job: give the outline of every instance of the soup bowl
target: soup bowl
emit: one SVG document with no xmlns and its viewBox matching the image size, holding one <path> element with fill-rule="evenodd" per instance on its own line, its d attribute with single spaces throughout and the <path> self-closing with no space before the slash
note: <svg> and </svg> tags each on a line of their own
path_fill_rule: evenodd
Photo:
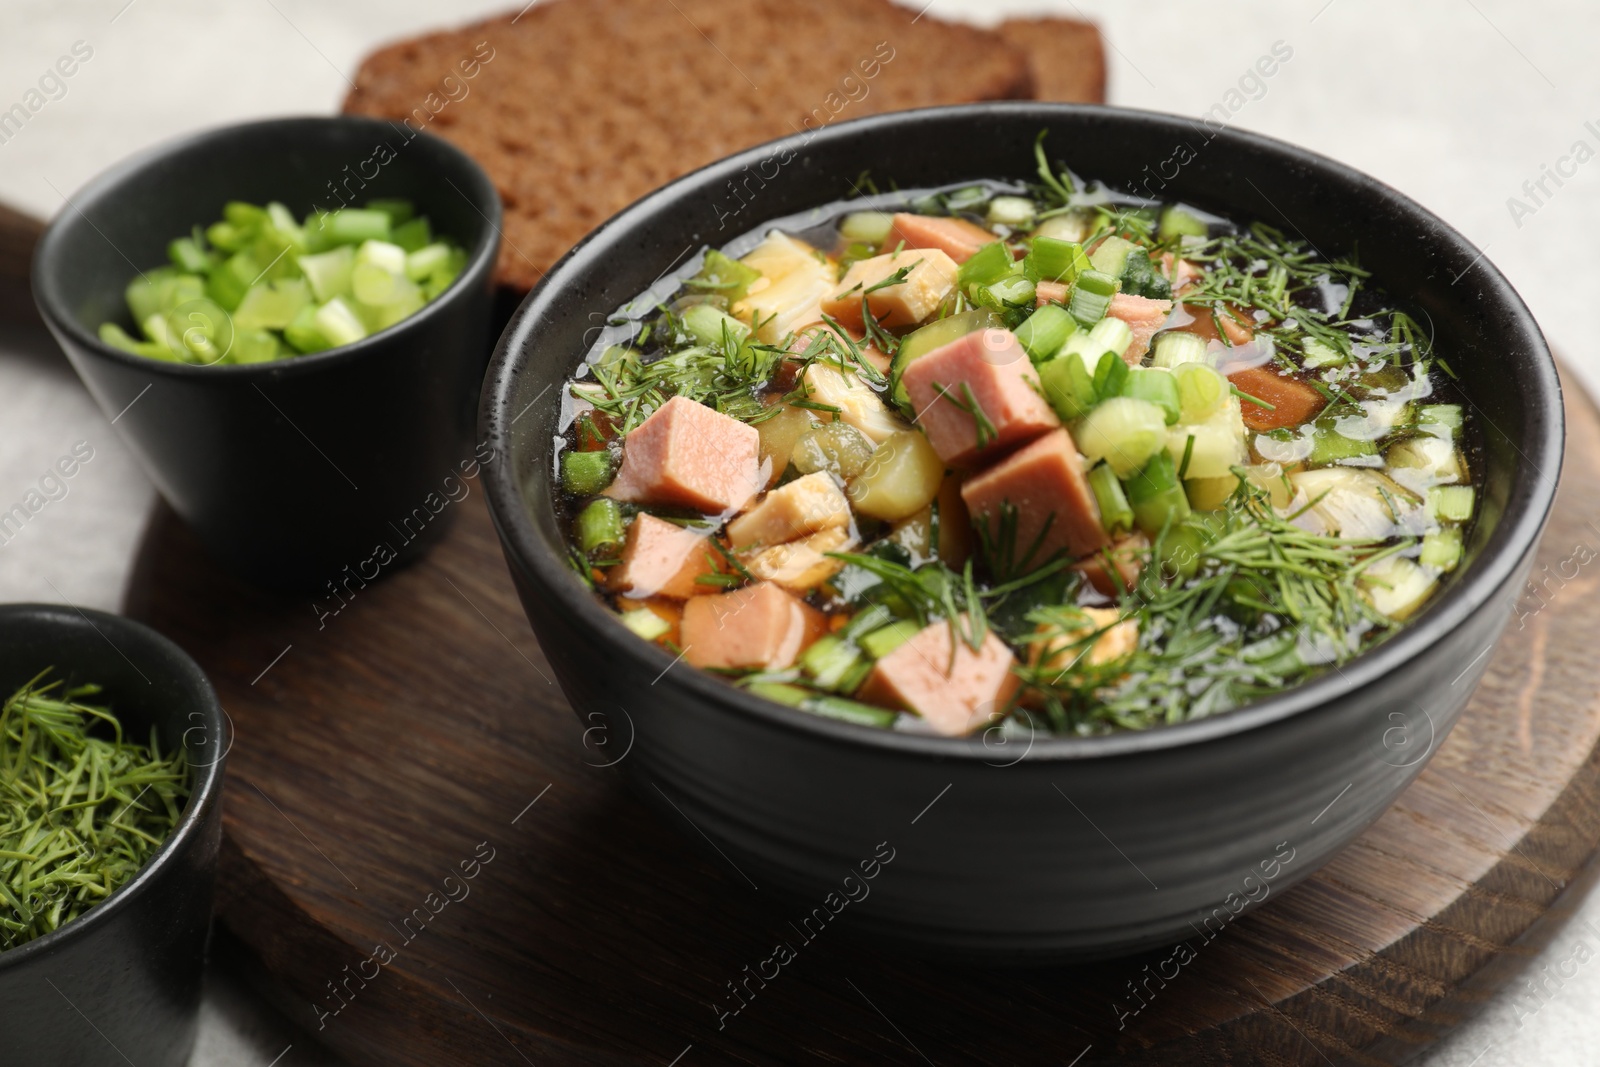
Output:
<svg viewBox="0 0 1600 1067">
<path fill-rule="evenodd" d="M 670 823 L 713 846 L 734 887 L 748 883 L 830 908 L 845 875 L 874 875 L 871 893 L 844 911 L 855 926 L 915 951 L 998 964 L 1044 963 L 1121 954 L 1215 927 L 1310 874 L 1375 820 L 1420 771 L 1457 719 L 1508 619 L 1552 503 L 1564 431 L 1559 377 L 1537 326 L 1510 284 L 1468 242 L 1423 208 L 1375 179 L 1314 153 L 1250 133 L 1211 130 L 1179 117 L 1099 107 L 1007 103 L 912 111 L 848 122 L 760 146 L 691 174 L 636 202 L 577 245 L 528 297 L 500 340 L 482 398 L 480 435 L 504 459 L 487 468 L 488 501 L 525 611 L 573 707 L 590 727 L 603 719 L 632 742 L 622 768 Z M 1456 576 L 1392 638 L 1308 682 L 1224 714 L 1143 731 L 1087 737 L 923 737 L 837 722 L 756 698 L 632 635 L 574 574 L 554 506 L 554 438 L 561 432 L 562 387 L 618 308 L 645 292 L 664 298 L 698 265 L 693 251 L 708 245 L 739 253 L 760 237 L 766 223 L 842 199 L 865 167 L 884 189 L 1034 177 L 1034 141 L 1039 131 L 1079 174 L 1244 221 L 1263 220 L 1333 256 L 1357 250 L 1376 283 L 1432 327 L 1463 388 L 1480 431 L 1481 509 Z"/>
</svg>

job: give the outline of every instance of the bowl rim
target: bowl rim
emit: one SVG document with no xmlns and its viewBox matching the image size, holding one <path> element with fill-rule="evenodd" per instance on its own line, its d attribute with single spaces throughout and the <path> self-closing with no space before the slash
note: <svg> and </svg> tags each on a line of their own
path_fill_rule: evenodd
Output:
<svg viewBox="0 0 1600 1067">
<path fill-rule="evenodd" d="M 410 316 L 350 344 L 312 353 L 258 363 L 200 365 L 151 359 L 108 345 L 71 315 L 57 285 L 64 255 L 61 250 L 67 229 L 83 221 L 94 227 L 87 211 L 115 197 L 125 183 L 171 157 L 212 144 L 299 127 L 348 128 L 390 132 L 404 124 L 362 115 L 296 115 L 214 126 L 173 138 L 142 150 L 104 169 L 64 201 L 40 238 L 31 264 L 31 288 L 40 314 L 56 333 L 69 335 L 74 343 L 102 358 L 154 373 L 180 378 L 198 375 L 235 378 L 272 377 L 312 372 L 339 362 L 354 361 L 397 339 L 410 327 L 420 327 L 492 269 L 503 237 L 503 207 L 493 181 L 476 161 L 450 142 L 426 130 L 408 131 L 408 142 L 421 138 L 434 151 L 455 162 L 469 178 L 469 189 L 456 188 L 487 224 L 461 272 L 449 287 Z"/>
<path fill-rule="evenodd" d="M 926 736 L 841 722 L 758 698 L 703 671 L 687 669 L 673 679 L 706 707 L 823 741 L 832 739 L 904 757 L 978 761 L 1000 766 L 1029 762 L 1113 758 L 1210 742 L 1276 724 L 1369 687 L 1461 626 L 1511 580 L 1521 560 L 1535 547 L 1552 505 L 1561 468 L 1565 428 L 1561 384 L 1553 358 L 1531 312 L 1502 273 L 1456 230 L 1408 196 L 1360 170 L 1280 139 L 1229 127 L 1216 134 L 1212 148 L 1263 151 L 1392 207 L 1455 256 L 1476 266 L 1470 292 L 1497 305 L 1527 341 L 1533 366 L 1524 410 L 1533 415 L 1522 440 L 1514 441 L 1520 459 L 1506 512 L 1477 559 L 1395 635 L 1336 668 L 1278 693 L 1207 718 L 1092 736 L 1030 735 L 1023 754 L 1011 760 L 1007 741 L 989 743 L 988 732 L 961 738 Z M 715 187 L 778 152 L 870 135 L 887 127 L 981 119 L 1045 124 L 1080 117 L 1172 130 L 1192 130 L 1195 120 L 1163 112 L 1097 105 L 1004 101 L 917 109 L 866 117 L 776 139 L 708 164 L 645 195 L 593 230 L 556 263 L 521 303 L 496 345 L 480 401 L 480 437 L 510 455 L 512 391 L 530 358 L 528 337 L 542 320 L 569 313 L 558 307 L 565 286 L 597 255 L 608 255 L 644 219 L 681 198 Z M 677 661 L 664 650 L 638 639 L 573 575 L 568 562 L 545 548 L 510 462 L 486 467 L 486 494 L 507 561 L 580 628 L 661 675 Z M 536 398 L 533 404 L 558 404 L 560 395 Z M 994 762 L 999 751 L 1009 762 Z"/>
<path fill-rule="evenodd" d="M 189 848 L 220 801 L 227 755 L 226 749 L 221 757 L 203 767 L 190 764 L 193 775 L 192 790 L 178 824 L 144 866 L 106 899 L 58 929 L 10 949 L 0 950 L 0 975 L 75 940 L 91 936 L 139 897 Z M 180 646 L 151 627 L 122 615 L 68 605 L 40 603 L 0 604 L 0 624 L 31 624 L 43 630 L 80 631 L 88 630 L 106 637 L 105 630 L 133 636 L 169 658 L 182 675 L 181 683 L 198 701 L 205 718 L 202 727 L 219 738 L 228 736 L 226 714 L 205 672 Z"/>
</svg>

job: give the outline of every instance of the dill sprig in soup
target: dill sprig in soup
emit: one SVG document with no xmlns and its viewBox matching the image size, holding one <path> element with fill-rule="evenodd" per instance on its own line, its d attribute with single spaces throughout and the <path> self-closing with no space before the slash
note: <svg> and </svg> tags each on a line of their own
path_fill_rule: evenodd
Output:
<svg viewBox="0 0 1600 1067">
<path fill-rule="evenodd" d="M 637 635 L 766 698 L 848 722 L 957 736 L 988 728 L 1075 734 L 1142 728 L 1220 713 L 1335 668 L 1404 624 L 1457 568 L 1476 508 L 1466 417 L 1449 368 L 1414 318 L 1392 306 L 1353 259 L 1335 260 L 1263 223 L 1242 225 L 1183 204 L 1139 202 L 1049 163 L 1040 140 L 1038 180 L 862 198 L 769 229 L 741 256 L 710 249 L 669 301 L 613 321 L 627 340 L 597 348 L 569 384 L 559 471 L 574 568 Z"/>
</svg>

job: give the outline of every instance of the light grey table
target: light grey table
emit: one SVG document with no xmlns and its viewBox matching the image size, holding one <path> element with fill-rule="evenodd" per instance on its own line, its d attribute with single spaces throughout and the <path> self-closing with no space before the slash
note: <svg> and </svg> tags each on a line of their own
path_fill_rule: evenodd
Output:
<svg viewBox="0 0 1600 1067">
<path fill-rule="evenodd" d="M 1009 14 L 1048 11 L 1094 18 L 1107 35 L 1114 103 L 1201 116 L 1289 139 L 1369 171 L 1429 206 L 1473 240 L 1511 278 L 1582 381 L 1600 387 L 1600 350 L 1592 341 L 1600 261 L 1584 243 L 1600 226 L 1600 64 L 1593 59 L 1600 10 L 1578 0 L 1417 0 L 1249 0 L 1223 5 L 1179 0 L 1026 2 L 933 0 L 929 13 L 987 23 Z M 502 9 L 515 0 L 457 0 L 447 8 L 427 0 L 6 0 L 0 10 L 0 112 L 26 102 L 34 112 L 23 128 L 0 143 L 0 198 L 47 217 L 90 176 L 133 151 L 188 130 L 266 115 L 333 111 L 363 53 L 382 41 Z M 105 418 L 94 408 L 46 337 L 15 333 L 0 338 L 0 503 L 21 497 L 75 442 L 89 441 L 95 456 L 52 503 L 0 549 L 0 600 L 49 600 L 114 609 L 120 604 L 133 546 L 153 503 L 153 492 Z M 1419 1061 L 1430 1067 L 1590 1064 L 1600 1031 L 1592 1006 L 1600 997 L 1600 967 L 1585 967 L 1535 1012 L 1521 981 Z M 220 972 L 211 977 L 194 1067 L 308 1067 L 335 1061 Z M 40 85 L 41 75 L 72 48 L 91 53 L 67 80 Z M 1570 955 L 1581 931 L 1572 927 L 1530 966 L 1532 971 Z M 1293 54 L 1266 79 L 1251 70 L 1275 45 Z M 1588 901 L 1575 923 L 1600 922 L 1599 896 Z M 945 1059 L 924 1041 L 918 1044 L 935 1064 Z M 1093 173 L 1093 159 L 1073 159 L 1075 167 Z"/>
</svg>

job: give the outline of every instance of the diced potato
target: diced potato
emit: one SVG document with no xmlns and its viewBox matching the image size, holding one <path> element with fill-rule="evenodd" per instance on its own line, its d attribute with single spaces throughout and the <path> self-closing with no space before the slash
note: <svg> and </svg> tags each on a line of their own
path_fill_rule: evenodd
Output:
<svg viewBox="0 0 1600 1067">
<path fill-rule="evenodd" d="M 820 303 L 834 285 L 834 271 L 809 245 L 775 231 L 740 261 L 761 271 L 764 278 L 752 285 L 745 298 L 733 306 L 732 314 L 754 326 L 757 340 L 774 345 L 800 328 L 822 319 Z"/>
<path fill-rule="evenodd" d="M 915 430 L 906 430 L 888 437 L 878 448 L 864 471 L 847 485 L 847 493 L 856 510 L 863 514 L 893 522 L 906 518 L 930 504 L 938 494 L 944 475 L 944 465 L 922 433 Z"/>
<path fill-rule="evenodd" d="M 848 528 L 836 526 L 815 533 L 805 538 L 764 548 L 741 561 L 755 579 L 771 581 L 796 594 L 808 592 L 829 579 L 843 567 L 843 561 L 829 557 L 826 553 L 847 551 L 855 545 L 856 539 Z"/>
<path fill-rule="evenodd" d="M 729 542 L 738 550 L 759 544 L 773 545 L 789 542 L 827 528 L 849 525 L 850 505 L 831 475 L 825 472 L 818 472 L 798 479 L 766 493 L 755 506 L 727 524 Z"/>
<path fill-rule="evenodd" d="M 791 460 L 795 445 L 815 428 L 818 414 L 809 410 L 784 406 L 779 413 L 757 424 L 760 455 L 764 461 L 770 461 L 768 485 L 776 483 Z"/>
<path fill-rule="evenodd" d="M 891 436 L 909 428 L 906 422 L 888 409 L 880 397 L 856 374 L 843 372 L 834 365 L 818 361 L 806 368 L 804 380 L 810 400 L 839 408 L 838 419 L 854 427 L 875 443 L 881 443 Z M 820 420 L 829 419 L 829 413 L 813 412 Z"/>
<path fill-rule="evenodd" d="M 844 325 L 858 328 L 864 323 L 860 304 L 865 299 L 874 317 L 884 326 L 909 326 L 927 319 L 956 288 L 959 267 L 946 252 L 931 247 L 891 252 L 854 263 L 843 277 L 821 301 L 822 308 Z M 902 269 L 906 271 L 905 281 L 875 289 Z"/>
<path fill-rule="evenodd" d="M 1073 211 L 1047 218 L 1034 231 L 1034 237 L 1046 237 L 1075 242 L 1081 241 L 1090 235 L 1093 228 L 1090 214 L 1086 211 Z"/>
<path fill-rule="evenodd" d="M 805 434 L 796 443 L 791 457 L 797 470 L 805 475 L 824 470 L 846 480 L 859 475 L 869 462 L 875 447 L 861 432 L 846 422 L 830 422 L 822 425 Z"/>
</svg>

